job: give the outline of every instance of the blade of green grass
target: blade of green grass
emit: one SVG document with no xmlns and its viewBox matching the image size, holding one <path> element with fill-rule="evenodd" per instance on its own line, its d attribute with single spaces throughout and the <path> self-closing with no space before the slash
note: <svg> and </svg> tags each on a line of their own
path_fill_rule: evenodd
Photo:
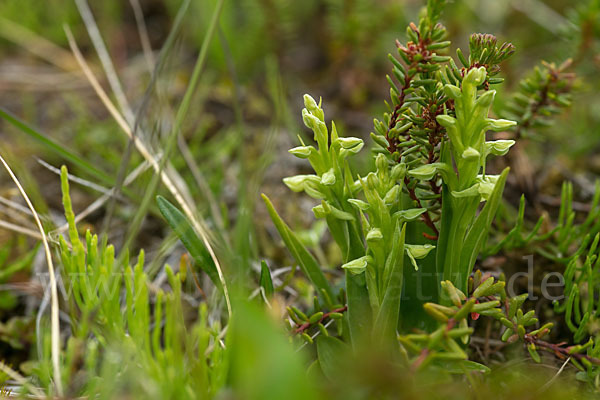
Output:
<svg viewBox="0 0 600 400">
<path fill-rule="evenodd" d="M 265 296 L 268 299 L 272 297 L 274 292 L 274 288 L 271 275 L 269 268 L 264 260 L 261 261 L 261 265 L 260 286 L 263 288 Z"/>
<path fill-rule="evenodd" d="M 40 132 L 24 122 L 2 107 L 0 107 L 0 117 L 51 151 L 80 168 L 82 170 L 106 184 L 113 185 L 113 179 L 103 172 L 64 146 L 54 141 L 44 134 Z"/>
<path fill-rule="evenodd" d="M 166 220 L 182 242 L 198 266 L 205 271 L 211 280 L 218 288 L 222 289 L 217 269 L 206 248 L 195 232 L 192 225 L 182 212 L 162 196 L 157 196 L 156 200 L 160 211 Z"/>
<path fill-rule="evenodd" d="M 270 200 L 264 193 L 262 197 L 265 203 L 270 216 L 278 231 L 290 252 L 305 274 L 313 284 L 318 293 L 322 296 L 322 291 L 326 292 L 330 299 L 336 298 L 328 282 L 316 260 L 302 244 L 294 233 L 281 218 L 278 214 Z M 325 304 L 329 303 L 328 299 L 324 298 Z"/>
</svg>

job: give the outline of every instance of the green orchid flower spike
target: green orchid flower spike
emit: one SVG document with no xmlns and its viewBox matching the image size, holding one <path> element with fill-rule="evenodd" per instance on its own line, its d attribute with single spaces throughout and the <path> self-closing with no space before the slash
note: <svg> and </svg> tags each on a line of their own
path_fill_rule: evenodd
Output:
<svg viewBox="0 0 600 400">
<path fill-rule="evenodd" d="M 346 273 L 346 293 L 348 308 L 346 315 L 351 341 L 356 343 L 374 338 L 381 341 L 395 342 L 396 329 L 398 324 L 403 268 L 405 253 L 415 258 L 404 245 L 404 223 L 416 219 L 425 209 L 404 209 L 401 203 L 403 182 L 407 169 L 403 164 L 392 165 L 382 153 L 375 160 L 376 170 L 365 177 L 358 177 L 353 174 L 347 161 L 348 157 L 359 152 L 364 144 L 361 139 L 339 136 L 334 123 L 329 130 L 325 122 L 323 108 L 310 96 L 305 94 L 304 124 L 314 132 L 314 139 L 318 148 L 304 144 L 291 150 L 292 154 L 308 160 L 315 171 L 315 175 L 299 175 L 283 179 L 285 183 L 292 191 L 304 192 L 321 202 L 312 209 L 316 218 L 325 220 L 332 236 L 341 250 L 344 263 L 341 267 Z M 318 286 L 323 276 L 321 271 L 306 271 L 307 276 L 319 278 L 312 283 L 323 292 L 331 292 Z M 282 222 L 276 224 L 284 239 L 294 234 Z M 275 221 L 281 221 L 271 204 L 267 201 L 268 209 Z M 315 265 L 302 261 L 298 252 L 291 251 L 300 265 Z M 419 246 L 413 249 L 418 258 L 424 258 L 427 254 L 417 250 Z M 288 248 L 301 246 L 299 241 L 289 241 Z M 305 248 L 299 253 L 307 257 L 312 257 Z M 434 246 L 428 244 L 428 250 Z"/>
<path fill-rule="evenodd" d="M 485 136 L 488 130 L 503 131 L 517 124 L 513 121 L 487 118 L 495 96 L 495 90 L 490 90 L 478 95 L 478 87 L 486 81 L 487 74 L 485 66 L 469 70 L 462 81 L 461 88 L 447 83 L 444 87 L 444 91 L 454 104 L 455 116 L 441 114 L 435 119 L 447 131 L 448 141 L 443 143 L 440 157 L 447 170 L 454 164 L 456 172 L 443 174 L 441 227 L 438 241 L 437 272 L 443 279 L 452 281 L 460 290 L 466 290 L 466 284 L 482 245 L 502 193 L 508 170 L 499 175 L 485 175 L 486 159 L 489 154 L 506 154 L 515 141 L 487 142 Z M 478 215 L 479 205 L 483 200 L 488 202 Z"/>
<path fill-rule="evenodd" d="M 438 21 L 444 1 L 431 0 L 419 25 L 411 24 L 407 32 L 410 40 L 406 45 L 398 44 L 399 60 L 391 57 L 398 85 L 389 77 L 392 86 L 390 110 L 381 121 L 375 119 L 373 170 L 362 176 L 355 175 L 348 160 L 365 146 L 361 139 L 340 136 L 333 121 L 328 127 L 321 102 L 304 95 L 303 123 L 314 133 L 314 144 L 301 143 L 289 152 L 309 162 L 315 173 L 284 178 L 284 183 L 295 192 L 303 191 L 319 202 L 312 208 L 316 218 L 323 219 L 342 256 L 340 268 L 344 271 L 343 294 L 335 299 L 331 286 L 340 282 L 332 282 L 325 276 L 326 266 L 320 266 L 277 214 L 270 201 L 265 198 L 269 212 L 290 252 L 312 283 L 319 301 L 312 312 L 316 315 L 345 307 L 343 317 L 337 320 L 339 337 L 355 348 L 364 341 L 382 344 L 400 358 L 398 334 L 415 329 L 436 329 L 437 321 L 422 308 L 425 303 L 438 303 L 445 308 L 444 287 L 450 285 L 459 293 L 468 293 L 468 280 L 489 231 L 501 198 L 508 170 L 496 175 L 486 174 L 487 157 L 505 155 L 515 142 L 508 140 L 486 141 L 486 132 L 507 130 L 516 124 L 512 121 L 488 117 L 496 93 L 488 87 L 501 82 L 501 78 L 489 78 L 499 72 L 498 63 L 513 53 L 513 46 L 505 43 L 498 47 L 492 35 L 473 36 L 468 64 L 460 71 L 451 58 L 441 53 L 451 43 L 444 41 L 445 29 Z M 318 352 L 325 352 L 332 340 L 317 340 Z M 486 64 L 486 54 L 495 54 Z"/>
</svg>

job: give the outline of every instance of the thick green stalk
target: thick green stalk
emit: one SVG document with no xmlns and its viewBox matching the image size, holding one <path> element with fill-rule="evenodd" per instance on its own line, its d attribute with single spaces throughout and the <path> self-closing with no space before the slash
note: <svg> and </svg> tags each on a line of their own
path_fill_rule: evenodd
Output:
<svg viewBox="0 0 600 400">
<path fill-rule="evenodd" d="M 478 96 L 478 86 L 486 80 L 486 69 L 482 67 L 469 70 L 462 82 L 461 88 L 451 85 L 445 87 L 446 94 L 455 102 L 455 117 L 441 115 L 437 117 L 438 122 L 447 129 L 449 142 L 442 145 L 442 167 L 438 168 L 443 177 L 441 229 L 438 241 L 437 270 L 444 280 L 450 280 L 459 289 L 464 292 L 467 288 L 467 281 L 474 265 L 477 254 L 488 232 L 502 192 L 506 175 L 498 176 L 485 176 L 486 158 L 488 154 L 504 154 L 514 142 L 485 142 L 485 134 L 488 129 L 502 130 L 515 124 L 511 121 L 489 119 L 487 116 L 495 95 L 495 91 L 487 91 Z M 480 201 L 488 201 L 478 218 L 477 213 Z"/>
</svg>

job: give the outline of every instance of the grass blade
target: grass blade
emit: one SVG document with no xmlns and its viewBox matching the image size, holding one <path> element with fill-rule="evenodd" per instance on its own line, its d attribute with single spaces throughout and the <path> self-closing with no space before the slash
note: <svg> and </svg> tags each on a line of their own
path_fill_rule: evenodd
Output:
<svg viewBox="0 0 600 400">
<path fill-rule="evenodd" d="M 265 296 L 268 299 L 272 297 L 274 292 L 274 288 L 272 280 L 270 271 L 264 259 L 261 263 L 260 286 L 263 288 Z"/>
<path fill-rule="evenodd" d="M 14 182 L 27 205 L 32 213 L 41 236 L 45 252 L 46 259 L 48 267 L 51 296 L 51 355 L 55 384 L 58 395 L 61 397 L 63 392 L 62 383 L 62 378 L 60 366 L 60 331 L 59 308 L 57 284 L 52 257 L 46 234 L 39 216 L 20 182 L 2 156 L 0 154 L 0 161 Z"/>
<path fill-rule="evenodd" d="M 196 263 L 209 277 L 215 286 L 222 290 L 222 287 L 217 269 L 208 251 L 201 240 L 197 235 L 192 225 L 182 212 L 162 196 L 157 196 L 156 200 L 161 213 L 180 239 Z"/>
<path fill-rule="evenodd" d="M 320 295 L 324 289 L 331 300 L 335 297 L 331 288 L 320 267 L 315 259 L 308 251 L 293 232 L 281 218 L 278 214 L 270 200 L 266 195 L 262 194 L 262 197 L 265 203 L 270 216 L 285 244 L 298 264 L 299 264 L 302 270 L 314 285 L 316 290 Z M 327 304 L 327 299 L 324 299 Z"/>
<path fill-rule="evenodd" d="M 91 164 L 65 147 L 57 143 L 27 124 L 11 113 L 2 107 L 0 107 L 0 117 L 30 137 L 64 159 L 70 162 L 89 174 L 102 181 L 106 184 L 112 185 L 113 181 L 107 174 L 96 168 Z"/>
</svg>

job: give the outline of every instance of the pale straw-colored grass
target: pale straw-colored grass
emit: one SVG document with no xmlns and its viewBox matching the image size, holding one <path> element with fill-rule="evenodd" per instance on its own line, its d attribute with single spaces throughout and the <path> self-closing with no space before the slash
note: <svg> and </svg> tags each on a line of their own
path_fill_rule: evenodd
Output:
<svg viewBox="0 0 600 400">
<path fill-rule="evenodd" d="M 49 276 L 49 281 L 51 293 L 51 354 L 54 378 L 54 381 L 58 395 L 62 396 L 63 392 L 60 368 L 60 353 L 61 349 L 60 342 L 60 332 L 59 309 L 57 287 L 57 283 L 51 253 L 47 237 L 39 216 L 20 182 L 4 158 L 0 154 L 0 161 L 14 182 L 30 210 L 33 216 L 40 233 L 47 261 Z"/>
</svg>

